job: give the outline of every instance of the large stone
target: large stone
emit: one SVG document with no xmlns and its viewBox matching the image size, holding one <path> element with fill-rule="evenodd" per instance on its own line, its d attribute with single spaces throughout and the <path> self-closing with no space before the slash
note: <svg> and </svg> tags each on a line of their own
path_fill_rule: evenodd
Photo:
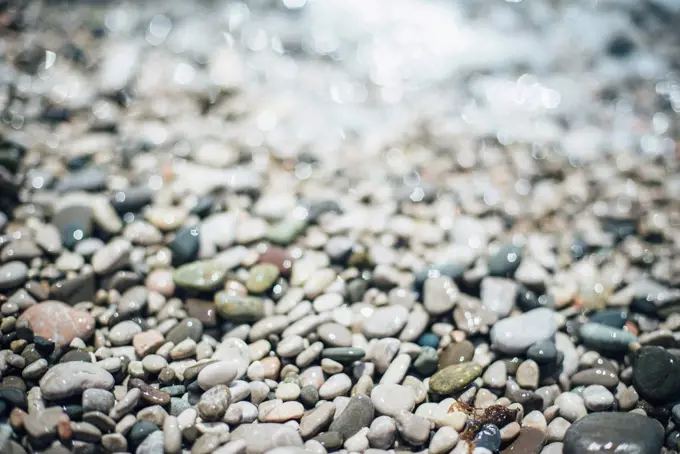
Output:
<svg viewBox="0 0 680 454">
<path fill-rule="evenodd" d="M 370 398 L 363 394 L 356 394 L 350 401 L 344 411 L 337 416 L 328 430 L 340 433 L 345 440 L 357 433 L 361 428 L 369 426 L 373 420 L 374 414 L 374 408 Z"/>
<path fill-rule="evenodd" d="M 29 322 L 31 328 L 35 334 L 53 341 L 59 347 L 64 347 L 69 345 L 73 339 L 78 338 L 87 340 L 92 336 L 95 326 L 95 320 L 89 313 L 75 309 L 63 303 L 56 301 L 46 301 L 28 308 L 20 317 L 19 320 L 25 320 Z"/>
<path fill-rule="evenodd" d="M 57 400 L 81 394 L 86 389 L 94 388 L 103 389 L 111 389 L 114 385 L 114 379 L 111 374 L 99 366 L 95 364 L 76 361 L 76 362 L 61 363 L 50 367 L 40 381 L 40 388 L 44 397 L 50 400 Z"/>
<path fill-rule="evenodd" d="M 565 434 L 563 454 L 605 453 L 614 454 L 658 454 L 661 450 L 664 440 L 664 430 L 662 425 L 657 421 L 648 417 L 633 413 L 603 412 L 605 413 L 593 413 L 582 418 L 571 425 Z"/>
<path fill-rule="evenodd" d="M 637 392 L 645 399 L 650 401 L 663 403 L 675 400 L 680 396 L 680 363 L 677 358 L 662 347 L 654 346 L 644 346 L 636 352 L 633 363 L 633 384 Z"/>
<path fill-rule="evenodd" d="M 517 316 L 511 317 L 498 321 L 491 330 L 490 335 L 493 345 L 497 349 L 508 354 L 516 354 L 523 353 L 534 343 L 552 338 L 555 334 L 557 330 L 557 323 L 555 318 L 555 314 L 551 309 L 545 308 L 538 308 Z"/>
</svg>

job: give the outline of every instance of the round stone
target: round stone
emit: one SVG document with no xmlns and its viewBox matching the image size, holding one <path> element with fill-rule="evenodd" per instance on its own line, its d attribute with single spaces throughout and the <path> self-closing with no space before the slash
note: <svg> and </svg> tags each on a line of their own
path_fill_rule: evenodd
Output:
<svg viewBox="0 0 680 454">
<path fill-rule="evenodd" d="M 555 314 L 551 309 L 545 308 L 538 308 L 517 316 L 506 318 L 499 321 L 492 328 L 490 334 L 493 346 L 504 353 L 511 354 L 516 354 L 523 353 L 534 343 L 552 338 L 557 330 L 557 323 L 555 318 Z M 531 326 L 531 330 L 526 328 Z"/>
<path fill-rule="evenodd" d="M 450 344 L 442 350 L 439 356 L 439 368 L 441 369 L 453 365 L 471 361 L 474 355 L 475 346 L 468 340 L 463 340 L 463 341 Z"/>
<path fill-rule="evenodd" d="M 223 284 L 226 278 L 226 268 L 215 261 L 199 261 L 184 265 L 176 269 L 173 273 L 173 279 L 176 285 L 182 288 L 206 292 L 215 290 Z"/>
<path fill-rule="evenodd" d="M 5 290 L 14 288 L 24 283 L 28 276 L 28 269 L 27 265 L 19 261 L 12 261 L 0 266 L 0 290 Z"/>
<path fill-rule="evenodd" d="M 253 322 L 259 320 L 265 316 L 265 309 L 264 300 L 258 297 L 238 295 L 228 291 L 222 291 L 215 294 L 215 303 L 218 314 L 226 320 L 241 322 Z"/>
<path fill-rule="evenodd" d="M 88 340 L 93 334 L 95 327 L 95 320 L 91 315 L 83 311 L 77 310 L 66 304 L 56 301 L 46 301 L 29 307 L 20 317 L 19 321 L 26 320 L 35 334 L 41 336 L 54 342 L 57 347 L 64 347 L 69 345 L 74 339 L 79 338 L 83 340 Z"/>
<path fill-rule="evenodd" d="M 582 395 L 586 408 L 595 412 L 607 410 L 614 404 L 614 396 L 608 389 L 601 385 L 590 385 L 584 389 Z"/>
<path fill-rule="evenodd" d="M 383 337 L 391 337 L 399 333 L 408 320 L 409 312 L 404 306 L 398 305 L 393 305 L 381 308 L 376 308 L 364 323 L 363 328 L 363 333 L 368 337 L 382 338 Z"/>
<path fill-rule="evenodd" d="M 680 361 L 665 349 L 657 346 L 644 346 L 637 351 L 634 357 L 633 366 L 633 384 L 639 395 L 645 399 L 654 402 L 666 402 L 674 400 L 680 396 L 680 381 L 676 378 L 680 377 Z"/>
<path fill-rule="evenodd" d="M 198 374 L 197 380 L 202 389 L 207 390 L 220 384 L 229 384 L 238 376 L 238 368 L 236 362 L 224 360 L 226 361 L 219 361 L 205 366 Z"/>
</svg>

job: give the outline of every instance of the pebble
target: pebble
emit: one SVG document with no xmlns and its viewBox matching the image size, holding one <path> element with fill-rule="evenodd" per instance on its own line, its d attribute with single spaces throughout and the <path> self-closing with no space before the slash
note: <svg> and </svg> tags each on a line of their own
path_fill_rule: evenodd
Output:
<svg viewBox="0 0 680 454">
<path fill-rule="evenodd" d="M 424 282 L 423 289 L 423 300 L 425 309 L 432 314 L 438 315 L 452 310 L 456 303 L 459 293 L 458 288 L 453 280 L 449 277 L 445 275 L 428 279 Z"/>
<path fill-rule="evenodd" d="M 82 400 L 83 412 L 100 412 L 106 414 L 112 409 L 115 403 L 115 399 L 113 395 L 110 391 L 104 389 L 88 388 L 83 391 Z"/>
<path fill-rule="evenodd" d="M 176 285 L 182 288 L 206 292 L 213 291 L 223 284 L 226 278 L 226 271 L 225 267 L 215 261 L 198 261 L 182 265 L 173 272 L 173 280 Z"/>
<path fill-rule="evenodd" d="M 633 384 L 636 390 L 641 397 L 652 402 L 666 402 L 674 400 L 680 396 L 680 384 L 676 378 L 680 372 L 680 363 L 677 358 L 662 347 L 654 346 L 644 346 L 635 353 L 633 365 Z"/>
<path fill-rule="evenodd" d="M 246 447 L 246 452 L 250 454 L 263 454 L 277 447 L 301 447 L 303 444 L 302 439 L 295 429 L 283 424 L 267 423 L 261 423 L 257 424 L 242 424 L 231 432 L 231 441 L 244 440 Z"/>
<path fill-rule="evenodd" d="M 475 437 L 475 444 L 478 448 L 482 448 L 486 449 L 491 452 L 495 452 L 500 448 L 501 442 L 501 438 L 500 431 L 497 426 L 490 424 L 484 424 L 481 428 L 477 433 Z"/>
<path fill-rule="evenodd" d="M 563 450 L 564 454 L 578 454 L 596 452 L 655 454 L 661 452 L 664 440 L 664 430 L 660 423 L 653 419 L 641 415 L 630 413 L 604 412 L 606 413 L 594 413 L 584 417 L 572 424 L 565 434 Z"/>
<path fill-rule="evenodd" d="M 0 266 L 0 290 L 6 290 L 14 288 L 24 283 L 28 277 L 28 267 L 23 262 L 13 261 L 4 264 Z"/>
<path fill-rule="evenodd" d="M 362 428 L 370 425 L 374 418 L 374 409 L 370 398 L 363 394 L 357 394 L 351 398 L 348 404 L 345 408 L 339 415 L 336 414 L 334 421 L 330 425 L 329 430 L 341 434 L 343 439 L 347 439 L 355 434 Z"/>
<path fill-rule="evenodd" d="M 278 266 L 268 263 L 262 263 L 256 265 L 250 269 L 250 275 L 245 284 L 248 290 L 253 293 L 263 293 L 270 289 L 279 277 L 280 273 Z"/>
<path fill-rule="evenodd" d="M 517 382 L 522 388 L 535 389 L 538 387 L 540 374 L 539 367 L 535 361 L 529 359 L 522 362 L 517 369 L 515 378 Z"/>
<path fill-rule="evenodd" d="M 132 245 L 128 240 L 121 238 L 115 238 L 105 246 L 94 253 L 91 262 L 94 272 L 100 275 L 108 275 L 123 268 L 129 263 L 129 259 L 132 249 Z"/>
<path fill-rule="evenodd" d="M 204 330 L 202 322 L 195 318 L 187 318 L 176 325 L 165 335 L 165 340 L 174 344 L 178 344 L 188 338 L 196 342 L 200 341 L 202 335 Z"/>
<path fill-rule="evenodd" d="M 573 422 L 585 416 L 587 412 L 583 399 L 580 395 L 572 392 L 564 392 L 555 399 L 555 403 L 558 407 L 560 416 L 561 416 L 570 422 Z"/>
<path fill-rule="evenodd" d="M 207 421 L 216 421 L 222 418 L 224 415 L 231 402 L 231 391 L 225 384 L 220 384 L 212 387 L 202 395 L 200 400 L 196 407 L 201 418 Z"/>
<path fill-rule="evenodd" d="M 579 334 L 583 342 L 588 347 L 603 352 L 615 353 L 627 351 L 630 344 L 637 341 L 637 337 L 630 332 L 604 325 L 595 323 L 586 323 L 579 329 Z"/>
<path fill-rule="evenodd" d="M 403 306 L 394 305 L 381 308 L 376 308 L 370 316 L 364 322 L 362 331 L 368 338 L 376 338 L 391 337 L 399 333 L 406 324 L 409 316 L 408 310 Z"/>
<path fill-rule="evenodd" d="M 365 354 L 364 350 L 360 348 L 348 347 L 332 347 L 330 348 L 325 348 L 321 353 L 322 358 L 326 358 L 331 359 L 345 365 L 349 365 L 364 358 Z"/>
<path fill-rule="evenodd" d="M 453 365 L 471 361 L 474 355 L 475 348 L 473 344 L 467 340 L 463 340 L 462 342 L 453 343 L 444 348 L 439 355 L 439 363 L 438 367 L 441 369 Z"/>
<path fill-rule="evenodd" d="M 228 291 L 223 291 L 215 294 L 215 306 L 218 314 L 226 320 L 238 322 L 254 322 L 262 319 L 265 315 L 265 307 L 264 300 L 258 297 L 239 295 L 234 294 Z"/>
<path fill-rule="evenodd" d="M 453 449 L 458 442 L 459 438 L 459 435 L 453 427 L 445 426 L 438 429 L 433 436 L 428 447 L 428 452 L 434 454 L 442 454 L 447 453 Z"/>
<path fill-rule="evenodd" d="M 564 438 L 566 432 L 571 425 L 568 421 L 560 417 L 558 417 L 551 421 L 547 428 L 548 441 L 554 442 L 556 441 L 561 442 Z"/>
<path fill-rule="evenodd" d="M 76 338 L 86 340 L 90 339 L 94 331 L 95 325 L 95 319 L 88 313 L 74 308 L 66 304 L 56 301 L 46 301 L 30 307 L 19 317 L 19 321 L 27 321 L 35 334 L 41 336 L 54 342 L 57 347 L 63 347 L 67 346 Z"/>
<path fill-rule="evenodd" d="M 595 412 L 607 410 L 614 404 L 614 396 L 608 389 L 601 385 L 590 385 L 583 390 L 582 397 L 587 409 Z"/>
<path fill-rule="evenodd" d="M 367 437 L 371 446 L 378 449 L 389 449 L 392 445 L 396 437 L 397 428 L 396 427 L 396 423 L 393 418 L 386 416 L 379 416 L 370 423 L 369 433 L 368 431 Z"/>
<path fill-rule="evenodd" d="M 343 373 L 334 375 L 329 378 L 323 383 L 319 389 L 319 396 L 323 399 L 331 399 L 345 394 L 352 388 L 352 382 L 349 376 Z"/>
<path fill-rule="evenodd" d="M 138 454 L 159 454 L 163 453 L 164 447 L 164 434 L 160 431 L 155 431 L 147 436 L 139 445 L 135 453 Z"/>
<path fill-rule="evenodd" d="M 441 394 L 446 395 L 463 389 L 482 374 L 483 369 L 479 364 L 472 362 L 467 362 L 449 366 L 440 370 L 431 377 L 429 382 L 429 386 L 432 391 Z"/>
<path fill-rule="evenodd" d="M 546 440 L 546 434 L 542 431 L 533 427 L 522 427 L 516 439 L 507 447 L 501 451 L 501 454 L 531 453 L 539 454 Z"/>
<path fill-rule="evenodd" d="M 553 337 L 557 329 L 557 325 L 554 312 L 550 309 L 544 308 L 538 308 L 520 315 L 515 316 L 500 320 L 493 326 L 490 332 L 491 340 L 494 346 L 503 353 L 512 354 L 524 353 L 531 345 L 537 342 L 547 340 Z M 526 329 L 527 326 L 532 326 L 530 330 Z"/>
<path fill-rule="evenodd" d="M 310 412 L 302 416 L 300 423 L 300 435 L 305 439 L 311 438 L 323 431 L 326 430 L 332 421 L 336 411 L 336 406 L 330 402 L 325 402 Z"/>
<path fill-rule="evenodd" d="M 425 443 L 429 439 L 430 433 L 430 421 L 424 418 L 402 409 L 395 417 L 396 428 L 399 433 L 406 441 L 415 446 L 419 446 Z"/>
<path fill-rule="evenodd" d="M 504 276 L 513 274 L 519 267 L 522 260 L 523 254 L 521 248 L 512 244 L 507 244 L 502 246 L 499 250 L 490 256 L 488 263 L 488 270 L 490 275 L 495 276 Z"/>
<path fill-rule="evenodd" d="M 495 277 L 486 277 L 481 281 L 480 298 L 484 306 L 500 317 L 506 317 L 512 310 L 515 304 L 518 287 L 514 281 L 507 279 Z"/>
<path fill-rule="evenodd" d="M 327 345 L 334 347 L 351 347 L 352 343 L 352 334 L 350 330 L 344 326 L 336 323 L 327 323 L 320 325 L 317 329 L 317 333 L 320 339 Z"/>
<path fill-rule="evenodd" d="M 44 397 L 50 400 L 59 400 L 72 396 L 81 394 L 86 389 L 96 388 L 108 390 L 112 388 L 114 384 L 114 379 L 112 375 L 97 365 L 83 362 L 69 362 L 55 365 L 50 368 L 40 380 L 40 388 Z"/>
<path fill-rule="evenodd" d="M 415 396 L 412 390 L 408 387 L 396 384 L 378 384 L 373 389 L 370 396 L 374 409 L 380 414 L 395 417 L 401 410 L 412 411 L 415 406 Z"/>
</svg>

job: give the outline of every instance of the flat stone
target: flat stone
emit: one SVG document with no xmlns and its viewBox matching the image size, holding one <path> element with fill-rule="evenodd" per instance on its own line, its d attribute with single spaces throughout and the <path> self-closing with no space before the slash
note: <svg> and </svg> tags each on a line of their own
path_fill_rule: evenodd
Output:
<svg viewBox="0 0 680 454">
<path fill-rule="evenodd" d="M 376 308 L 364 323 L 363 328 L 363 334 L 370 338 L 376 338 L 391 337 L 399 333 L 406 324 L 409 316 L 408 309 L 400 305 L 392 305 L 381 308 Z"/>
<path fill-rule="evenodd" d="M 263 318 L 265 314 L 265 307 L 263 298 L 251 296 L 234 294 L 233 292 L 226 291 L 222 291 L 215 294 L 215 306 L 220 316 L 226 320 L 240 322 L 254 322 Z"/>
<path fill-rule="evenodd" d="M 573 423 L 566 432 L 564 440 L 564 454 L 579 454 L 595 452 L 604 453 L 656 454 L 661 452 L 664 440 L 664 430 L 661 424 L 655 420 L 638 414 L 628 413 L 607 412 L 590 414 Z"/>
<path fill-rule="evenodd" d="M 363 394 L 359 394 L 352 397 L 344 411 L 338 415 L 328 429 L 340 433 L 345 440 L 356 434 L 362 428 L 370 425 L 374 417 L 374 409 L 370 398 Z"/>
<path fill-rule="evenodd" d="M 216 262 L 210 261 L 198 261 L 181 266 L 173 272 L 173 279 L 176 285 L 182 288 L 193 290 L 208 292 L 216 289 L 223 284 L 226 278 L 226 271 L 225 267 Z"/>
<path fill-rule="evenodd" d="M 505 317 L 511 312 L 514 307 L 518 289 L 518 285 L 513 281 L 509 279 L 494 277 L 486 277 L 481 281 L 480 296 L 482 305 L 493 312 L 500 317 Z"/>
<path fill-rule="evenodd" d="M 4 262 L 15 261 L 20 261 L 28 263 L 33 259 L 41 256 L 43 252 L 34 242 L 28 239 L 22 239 L 24 238 L 10 242 L 9 244 L 5 245 L 0 254 L 0 261 Z"/>
<path fill-rule="evenodd" d="M 130 344 L 134 336 L 142 332 L 142 327 L 133 321 L 127 320 L 129 321 L 124 321 L 117 324 L 110 329 L 109 338 L 112 344 L 117 346 Z"/>
<path fill-rule="evenodd" d="M 232 431 L 231 436 L 231 441 L 244 440 L 246 444 L 246 452 L 249 454 L 263 454 L 272 449 L 279 447 L 299 447 L 303 446 L 302 439 L 295 429 L 283 424 L 265 423 L 260 423 L 256 424 L 243 424 Z"/>
<path fill-rule="evenodd" d="M 322 431 L 327 429 L 334 417 L 336 410 L 336 406 L 330 402 L 326 402 L 303 416 L 300 422 L 300 435 L 305 439 L 313 437 Z"/>
<path fill-rule="evenodd" d="M 203 325 L 198 319 L 192 318 L 186 318 L 170 330 L 166 335 L 166 341 L 178 344 L 185 339 L 190 338 L 196 342 L 200 341 L 203 334 Z"/>
<path fill-rule="evenodd" d="M 608 389 L 601 385 L 590 385 L 584 389 L 582 395 L 586 408 L 594 412 L 603 411 L 611 408 L 614 402 L 614 396 Z"/>
<path fill-rule="evenodd" d="M 12 261 L 0 266 L 0 290 L 6 290 L 14 288 L 24 283 L 28 277 L 28 269 L 27 265 L 19 261 Z"/>
<path fill-rule="evenodd" d="M 264 422 L 283 422 L 291 420 L 297 420 L 301 418 L 304 413 L 304 408 L 302 404 L 295 401 L 288 401 L 280 404 L 273 408 L 271 411 L 267 412 L 262 420 Z"/>
<path fill-rule="evenodd" d="M 114 379 L 111 374 L 95 364 L 80 362 L 69 362 L 67 363 L 62 363 L 52 366 L 45 374 L 40 381 L 40 388 L 44 397 L 50 400 L 57 400 L 80 394 L 86 389 L 92 388 L 105 389 L 111 389 L 114 384 Z"/>
<path fill-rule="evenodd" d="M 523 353 L 534 343 L 552 338 L 557 330 L 557 324 L 554 313 L 551 309 L 543 308 L 538 308 L 517 316 L 506 318 L 499 321 L 492 328 L 490 334 L 492 342 L 494 347 L 503 352 L 509 354 L 516 354 Z M 526 329 L 527 325 L 533 329 Z"/>
<path fill-rule="evenodd" d="M 507 447 L 501 451 L 501 454 L 540 454 L 546 439 L 546 434 L 540 430 L 533 427 L 522 427 L 517 438 Z"/>
<path fill-rule="evenodd" d="M 627 352 L 629 344 L 637 341 L 637 337 L 630 332 L 595 323 L 586 323 L 579 329 L 579 334 L 584 344 L 588 347 L 601 352 Z"/>
<path fill-rule="evenodd" d="M 582 370 L 571 376 L 571 380 L 572 386 L 593 385 L 601 385 L 607 388 L 615 388 L 619 382 L 618 374 L 608 369 L 600 368 L 592 368 L 588 369 Z"/>
<path fill-rule="evenodd" d="M 228 385 L 238 376 L 238 368 L 236 363 L 232 361 L 219 361 L 208 365 L 201 370 L 198 374 L 197 380 L 202 389 L 207 390 L 220 384 Z"/>
<path fill-rule="evenodd" d="M 366 354 L 364 350 L 360 348 L 350 347 L 333 347 L 329 348 L 325 348 L 321 353 L 322 358 L 328 358 L 338 362 L 344 365 L 349 365 L 364 358 L 365 354 Z"/>
<path fill-rule="evenodd" d="M 413 390 L 408 387 L 396 384 L 377 384 L 371 392 L 371 401 L 376 411 L 381 414 L 394 417 L 402 410 L 411 411 L 415 408 L 415 396 Z"/>
<path fill-rule="evenodd" d="M 327 345 L 334 347 L 351 347 L 352 343 L 352 332 L 346 327 L 336 323 L 326 323 L 321 325 L 317 329 L 317 333 L 321 341 L 322 341 Z"/>
<path fill-rule="evenodd" d="M 438 372 L 430 378 L 429 386 L 432 391 L 437 393 L 446 395 L 463 389 L 482 374 L 483 369 L 479 364 L 472 362 L 467 362 L 446 367 Z"/>
<path fill-rule="evenodd" d="M 123 214 L 130 212 L 134 213 L 137 212 L 146 205 L 152 202 L 153 195 L 153 191 L 148 185 L 142 185 L 138 186 L 132 186 L 115 192 L 111 195 L 110 202 L 113 207 L 118 213 Z"/>
<path fill-rule="evenodd" d="M 409 412 L 405 410 L 401 410 L 395 418 L 396 426 L 398 431 L 404 439 L 414 446 L 419 446 L 425 443 L 429 439 L 430 431 L 430 421 L 422 417 Z"/>
<path fill-rule="evenodd" d="M 19 321 L 26 320 L 35 334 L 41 336 L 54 342 L 57 347 L 64 347 L 69 345 L 73 339 L 78 338 L 87 341 L 92 335 L 95 328 L 95 321 L 93 317 L 86 312 L 75 309 L 63 303 L 56 301 L 46 301 L 28 308 L 19 318 Z"/>
<path fill-rule="evenodd" d="M 329 377 L 326 381 L 319 389 L 319 394 L 322 399 L 331 399 L 343 395 L 349 391 L 352 385 L 351 379 L 345 374 L 339 374 Z"/>
</svg>

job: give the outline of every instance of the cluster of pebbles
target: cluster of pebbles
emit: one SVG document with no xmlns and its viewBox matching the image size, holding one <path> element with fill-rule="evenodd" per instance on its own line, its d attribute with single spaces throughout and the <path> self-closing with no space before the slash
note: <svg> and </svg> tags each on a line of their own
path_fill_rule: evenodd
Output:
<svg viewBox="0 0 680 454">
<path fill-rule="evenodd" d="M 0 453 L 295 454 L 416 452 L 466 454 L 678 453 L 680 445 L 680 177 L 674 155 L 606 154 L 585 165 L 529 144 L 507 144 L 454 133 L 439 125 L 418 125 L 375 153 L 347 146 L 325 155 L 314 150 L 273 150 L 277 146 L 236 134 L 244 121 L 272 128 L 271 117 L 249 118 L 249 103 L 262 103 L 230 79 L 237 54 L 222 51 L 216 63 L 199 65 L 193 85 L 161 84 L 156 78 L 176 56 L 156 46 L 142 58 L 142 46 L 112 39 L 96 13 L 71 29 L 69 41 L 47 25 L 27 43 L 18 11 L 4 12 L 9 86 L 0 151 Z M 145 36 L 149 46 L 169 29 L 157 16 Z M 178 65 L 173 78 L 184 80 L 193 69 Z M 121 22 L 121 15 L 107 15 L 104 23 Z"/>
</svg>

